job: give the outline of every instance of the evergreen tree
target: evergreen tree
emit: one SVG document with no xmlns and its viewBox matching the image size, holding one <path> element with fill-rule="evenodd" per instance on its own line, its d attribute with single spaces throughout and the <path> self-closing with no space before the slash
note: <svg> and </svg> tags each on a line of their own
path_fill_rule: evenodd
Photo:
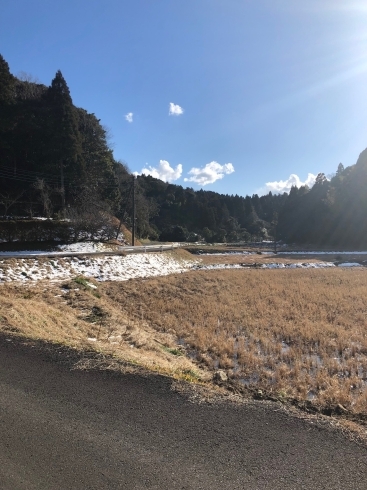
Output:
<svg viewBox="0 0 367 490">
<path fill-rule="evenodd" d="M 4 163 L 7 159 L 11 144 L 11 135 L 8 133 L 11 131 L 13 124 L 13 114 L 12 114 L 14 98 L 14 78 L 10 73 L 8 64 L 0 54 L 0 155 L 1 163 Z"/>
<path fill-rule="evenodd" d="M 340 177 L 343 173 L 345 169 L 344 170 L 344 165 L 341 163 L 339 163 L 336 174 L 336 176 Z"/>
<path fill-rule="evenodd" d="M 78 127 L 78 123 L 77 112 L 73 105 L 69 89 L 63 76 L 59 69 L 46 94 L 50 119 L 49 126 L 50 146 L 53 166 L 59 169 L 60 173 L 60 181 L 62 201 L 62 207 L 65 208 L 65 204 L 70 188 L 70 184 L 75 184 L 81 181 L 83 176 L 83 164 L 82 155 L 81 138 Z"/>
<path fill-rule="evenodd" d="M 0 55 L 0 104 L 4 103 L 8 104 L 13 101 L 15 93 L 15 77 L 10 73 L 9 66 L 1 54 Z"/>
<path fill-rule="evenodd" d="M 78 121 L 78 127 L 80 133 L 83 161 L 85 169 L 84 178 L 84 185 L 88 186 L 103 200 L 107 200 L 112 207 L 116 207 L 120 197 L 118 182 L 118 178 L 115 172 L 115 163 L 112 152 L 109 148 L 106 139 L 106 132 L 95 115 L 89 113 L 83 109 L 77 109 Z"/>
</svg>

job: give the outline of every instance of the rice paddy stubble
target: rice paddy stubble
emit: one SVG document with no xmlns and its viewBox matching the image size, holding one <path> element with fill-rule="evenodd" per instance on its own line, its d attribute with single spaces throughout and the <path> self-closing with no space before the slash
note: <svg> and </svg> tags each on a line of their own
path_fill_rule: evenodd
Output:
<svg viewBox="0 0 367 490">
<path fill-rule="evenodd" d="M 367 270 L 243 270 L 205 271 L 120 284 L 110 284 L 110 294 L 121 303 L 121 308 L 133 312 L 143 309 L 145 321 L 157 330 L 172 333 L 193 352 L 198 360 L 211 368 L 219 367 L 227 370 L 230 376 L 248 386 L 266 390 L 266 392 L 294 398 L 301 402 L 307 401 L 324 408 L 340 404 L 355 413 L 367 413 Z"/>
</svg>

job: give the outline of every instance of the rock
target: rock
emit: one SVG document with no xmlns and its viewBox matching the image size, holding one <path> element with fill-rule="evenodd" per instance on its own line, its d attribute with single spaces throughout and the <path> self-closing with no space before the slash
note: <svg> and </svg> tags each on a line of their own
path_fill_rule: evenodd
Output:
<svg viewBox="0 0 367 490">
<path fill-rule="evenodd" d="M 228 377 L 225 371 L 221 370 L 219 370 L 215 372 L 213 377 L 214 381 L 219 382 L 224 382 L 228 381 Z"/>
<path fill-rule="evenodd" d="M 260 400 L 264 399 L 264 392 L 260 389 L 254 392 L 254 398 Z M 278 400 L 278 398 L 275 399 Z"/>
</svg>

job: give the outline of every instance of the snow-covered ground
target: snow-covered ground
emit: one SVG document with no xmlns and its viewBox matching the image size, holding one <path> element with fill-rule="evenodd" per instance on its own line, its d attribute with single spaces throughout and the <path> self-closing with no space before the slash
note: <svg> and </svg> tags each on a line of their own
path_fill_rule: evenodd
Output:
<svg viewBox="0 0 367 490">
<path fill-rule="evenodd" d="M 238 264 L 219 264 L 197 265 L 193 268 L 202 270 L 233 269 L 252 269 L 256 268 L 265 269 L 294 269 L 299 268 L 304 269 L 315 268 L 319 269 L 324 268 L 336 267 L 333 263 L 329 262 L 316 262 L 304 263 L 298 262 L 300 263 L 267 263 L 254 265 Z"/>
<path fill-rule="evenodd" d="M 125 256 L 79 257 L 57 258 L 49 259 L 45 258 L 0 260 L 0 282 L 16 281 L 29 282 L 43 279 L 56 280 L 63 280 L 82 275 L 101 281 L 122 281 L 134 278 L 140 278 L 154 276 L 160 276 L 183 272 L 190 269 L 194 265 L 192 261 L 177 260 L 170 253 L 150 253 L 148 254 L 137 254 Z"/>
<path fill-rule="evenodd" d="M 125 256 L 79 257 L 57 258 L 50 259 L 45 258 L 0 260 L 0 282 L 19 281 L 23 282 L 36 281 L 44 279 L 55 280 L 66 280 L 80 275 L 102 281 L 124 281 L 128 279 L 161 276 L 193 270 L 252 269 L 255 267 L 237 264 L 213 264 L 203 265 L 191 261 L 177 260 L 169 253 L 150 253 L 148 254 L 137 254 Z M 316 262 L 300 263 L 270 263 L 258 265 L 257 268 L 264 269 L 319 269 L 336 267 L 332 262 Z M 346 262 L 338 265 L 340 267 L 362 267 L 357 263 Z"/>
<path fill-rule="evenodd" d="M 207 264 L 203 265 L 199 264 L 193 265 L 193 269 L 198 270 L 213 270 L 232 269 L 242 269 L 245 267 L 240 264 Z"/>
<path fill-rule="evenodd" d="M 226 252 L 221 252 L 209 253 L 199 252 L 198 255 L 203 256 L 219 256 L 238 255 L 256 255 L 256 252 L 240 251 L 224 251 Z"/>
<path fill-rule="evenodd" d="M 57 247 L 57 251 L 64 252 L 82 252 L 82 253 L 115 251 L 116 247 L 110 246 L 108 244 L 100 242 L 82 242 L 78 243 L 74 243 L 65 245 L 60 245 Z"/>
<path fill-rule="evenodd" d="M 24 255 L 24 254 L 37 256 L 42 255 L 49 255 L 51 251 L 53 255 L 62 254 L 70 252 L 75 253 L 89 253 L 108 252 L 116 250 L 116 247 L 100 242 L 81 242 L 64 245 L 59 245 L 55 247 L 55 249 L 46 251 L 44 250 L 32 250 L 12 251 L 8 251 L 0 252 L 0 257 L 5 256 Z"/>
<path fill-rule="evenodd" d="M 277 253 L 279 254 L 277 255 L 367 255 L 367 251 L 352 251 L 348 252 L 344 251 L 343 252 L 335 251 L 291 251 L 287 252 L 285 251 L 281 251 Z"/>
<path fill-rule="evenodd" d="M 203 265 L 199 264 L 192 267 L 197 270 L 210 270 L 233 269 L 252 269 L 256 268 L 265 269 L 320 269 L 336 267 L 334 263 L 330 262 L 310 262 L 306 263 L 300 262 L 295 263 L 268 263 L 251 265 L 241 264 L 211 264 Z M 338 267 L 363 267 L 360 263 L 345 263 L 338 264 Z"/>
<path fill-rule="evenodd" d="M 276 255 L 367 255 L 367 251 L 353 251 L 349 252 L 327 251 L 288 251 L 290 252 L 282 251 L 278 251 Z M 198 255 L 211 256 L 239 255 L 257 255 L 259 252 L 241 251 L 227 251 L 223 252 L 209 253 L 203 252 L 199 252 Z M 275 255 L 275 252 L 271 251 L 261 251 L 259 255 Z"/>
<path fill-rule="evenodd" d="M 306 269 L 311 269 L 309 268 L 315 269 L 335 267 L 334 263 L 328 262 L 312 262 L 308 263 L 272 263 L 262 264 L 261 267 L 263 269 L 299 269 L 297 268 Z"/>
<path fill-rule="evenodd" d="M 339 267 L 360 267 L 361 265 L 360 263 L 354 262 L 346 262 L 338 264 Z"/>
<path fill-rule="evenodd" d="M 51 252 L 39 251 L 21 251 L 17 252 L 0 252 L 0 283 L 11 281 L 31 282 L 43 279 L 56 280 L 63 280 L 82 275 L 101 281 L 122 281 L 130 279 L 165 275 L 192 270 L 214 270 L 251 268 L 272 269 L 317 269 L 335 267 L 333 262 L 325 262 L 269 263 L 253 265 L 239 264 L 211 264 L 203 265 L 196 261 L 187 261 L 179 259 L 169 253 L 154 252 L 134 254 L 125 256 L 115 255 L 100 256 L 44 257 Z M 104 252 L 113 252 L 116 247 L 101 243 L 89 242 L 84 242 L 75 244 L 58 246 L 56 251 L 52 251 L 52 254 Z M 337 265 L 341 267 L 361 267 L 358 262 L 345 262 Z M 40 257 L 22 258 L 17 256 L 25 254 L 38 255 Z M 355 252 L 355 254 L 367 254 L 367 252 Z M 15 256 L 14 258 L 7 258 L 7 255 Z M 347 252 L 340 252 L 340 254 L 347 254 Z M 332 252 L 323 252 L 328 255 Z M 223 255 L 221 254 L 207 254 L 211 255 Z"/>
</svg>

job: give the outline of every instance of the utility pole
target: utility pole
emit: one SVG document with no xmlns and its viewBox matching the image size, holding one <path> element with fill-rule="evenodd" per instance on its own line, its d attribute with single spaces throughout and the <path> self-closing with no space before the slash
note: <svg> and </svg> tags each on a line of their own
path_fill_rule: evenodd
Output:
<svg viewBox="0 0 367 490">
<path fill-rule="evenodd" d="M 135 246 L 135 234 L 136 220 L 135 213 L 136 215 L 135 196 L 135 186 L 136 178 L 133 174 L 132 197 L 132 246 Z"/>
<path fill-rule="evenodd" d="M 61 161 L 60 166 L 60 173 L 61 189 L 62 209 L 63 218 L 65 218 L 65 195 L 64 178 L 63 165 L 63 161 Z"/>
<path fill-rule="evenodd" d="M 274 211 L 272 224 L 273 226 L 273 231 L 274 249 L 274 253 L 277 254 L 277 233 L 278 217 L 278 213 Z"/>
<path fill-rule="evenodd" d="M 129 188 L 127 196 L 124 201 L 123 206 L 121 203 L 119 212 L 120 214 L 120 220 L 118 229 L 116 235 L 116 240 L 118 239 L 122 224 L 125 218 L 126 213 L 128 205 L 128 202 L 129 204 L 132 193 L 133 183 L 132 183 Z"/>
</svg>

